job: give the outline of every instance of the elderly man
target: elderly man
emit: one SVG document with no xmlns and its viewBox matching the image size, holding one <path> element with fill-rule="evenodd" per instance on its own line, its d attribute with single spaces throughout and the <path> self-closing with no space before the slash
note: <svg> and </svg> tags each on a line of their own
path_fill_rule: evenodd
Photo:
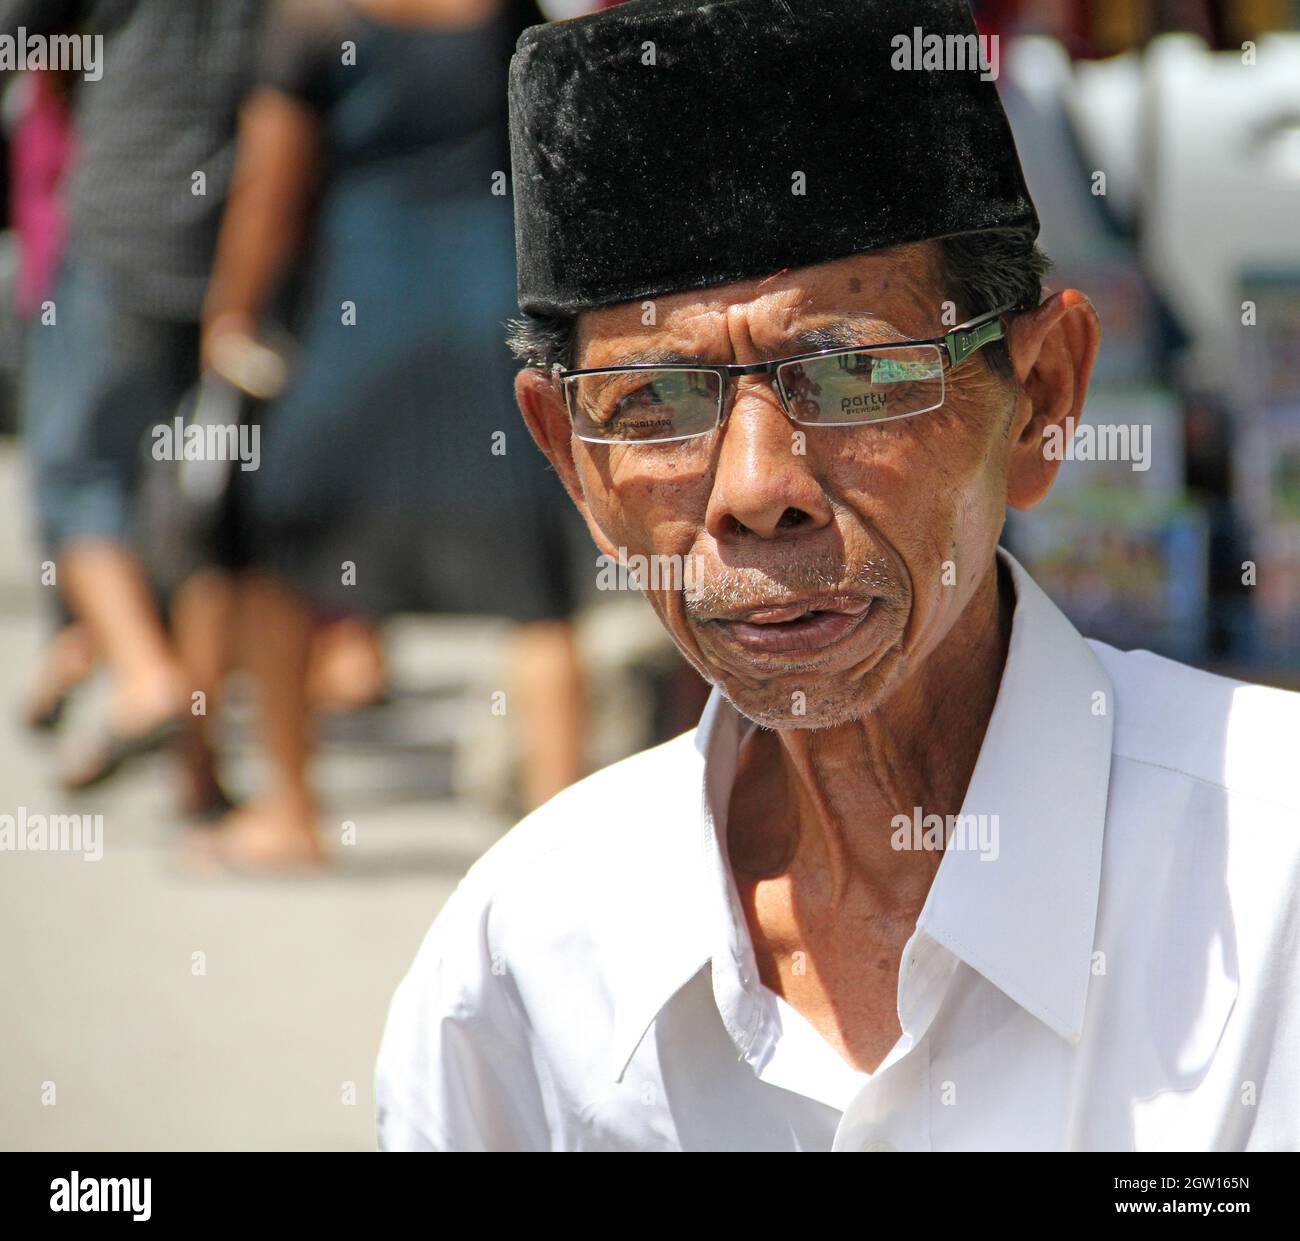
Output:
<svg viewBox="0 0 1300 1241">
<path fill-rule="evenodd" d="M 697 730 L 591 776 L 524 820 L 472 868 L 436 921 L 391 1007 L 377 1072 L 379 1137 L 384 1148 L 626 1150 L 1293 1149 L 1300 1145 L 1300 1015 L 1295 978 L 1300 807 L 1293 770 L 1300 700 L 1083 639 L 998 542 L 1007 505 L 1029 509 L 1047 494 L 1059 463 L 1043 446 L 1050 430 L 1080 418 L 1100 335 L 1095 311 L 1079 291 L 1041 294 L 1036 218 L 995 90 L 976 58 L 901 68 L 897 40 L 939 35 L 940 57 L 974 46 L 975 30 L 960 0 L 636 1 L 603 14 L 526 32 L 512 64 L 511 103 L 521 310 L 518 404 L 604 554 L 694 570 L 660 574 L 645 593 L 679 649 L 715 687 Z"/>
</svg>

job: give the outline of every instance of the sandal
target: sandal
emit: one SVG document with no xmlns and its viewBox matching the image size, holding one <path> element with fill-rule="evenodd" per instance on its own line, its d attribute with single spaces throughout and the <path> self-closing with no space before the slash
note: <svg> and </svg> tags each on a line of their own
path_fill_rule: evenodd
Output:
<svg viewBox="0 0 1300 1241">
<path fill-rule="evenodd" d="M 180 739 L 185 725 L 180 717 L 174 716 L 164 719 L 142 732 L 126 735 L 110 733 L 84 760 L 76 762 L 63 774 L 63 787 L 68 791 L 84 791 L 102 784 L 120 771 L 123 767 L 139 758 L 169 747 Z"/>
</svg>

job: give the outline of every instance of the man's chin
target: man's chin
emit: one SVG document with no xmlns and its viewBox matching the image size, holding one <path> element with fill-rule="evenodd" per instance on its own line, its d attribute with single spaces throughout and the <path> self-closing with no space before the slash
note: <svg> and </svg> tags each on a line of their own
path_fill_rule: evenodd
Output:
<svg viewBox="0 0 1300 1241">
<path fill-rule="evenodd" d="M 776 730 L 816 730 L 840 727 L 862 719 L 878 709 L 887 698 L 901 671 L 901 661 L 894 661 L 887 652 L 886 658 L 866 670 L 840 671 L 836 673 L 788 674 L 761 684 L 737 680 L 726 675 L 713 677 L 713 682 L 738 712 L 761 727 Z"/>
<path fill-rule="evenodd" d="M 869 711 L 846 704 L 835 710 L 823 710 L 807 715 L 794 714 L 788 706 L 783 710 L 770 706 L 737 701 L 728 694 L 728 698 L 740 713 L 764 729 L 779 731 L 807 730 L 812 731 L 830 729 L 850 724 L 862 718 Z"/>
</svg>

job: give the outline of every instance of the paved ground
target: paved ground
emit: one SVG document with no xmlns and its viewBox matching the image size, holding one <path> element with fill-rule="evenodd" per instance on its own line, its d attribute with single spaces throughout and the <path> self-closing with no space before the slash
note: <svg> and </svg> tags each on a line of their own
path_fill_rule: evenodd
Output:
<svg viewBox="0 0 1300 1241">
<path fill-rule="evenodd" d="M 448 800 L 444 717 L 463 709 L 448 685 L 448 666 L 490 668 L 499 637 L 478 627 L 427 620 L 402 624 L 394 657 L 407 695 L 375 716 L 336 729 L 317 765 L 328 801 L 327 827 L 355 822 L 356 839 L 333 876 L 320 879 L 199 881 L 174 866 L 176 838 L 169 773 L 160 763 L 90 796 L 70 799 L 51 784 L 52 753 L 16 727 L 16 705 L 37 643 L 37 596 L 19 474 L 11 446 L 0 447 L 0 814 L 102 813 L 106 848 L 98 863 L 70 854 L 0 852 L 0 1149 L 373 1149 L 371 1073 L 387 1001 L 431 920 L 466 867 L 507 825 L 499 816 L 473 803 Z M 232 729 L 238 784 L 250 775 L 237 721 Z M 93 699 L 68 723 L 75 730 L 93 715 Z"/>
</svg>

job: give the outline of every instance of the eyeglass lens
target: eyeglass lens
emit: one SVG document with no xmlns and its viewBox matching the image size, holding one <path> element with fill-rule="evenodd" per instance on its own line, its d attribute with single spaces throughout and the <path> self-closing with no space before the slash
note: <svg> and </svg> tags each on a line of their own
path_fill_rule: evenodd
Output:
<svg viewBox="0 0 1300 1241">
<path fill-rule="evenodd" d="M 851 352 L 783 364 L 777 368 L 776 382 L 787 408 L 797 422 L 809 425 L 857 425 L 911 416 L 941 406 L 944 393 L 942 355 L 938 345 L 919 345 Z M 721 382 L 717 372 L 687 368 L 653 368 L 577 377 L 565 383 L 577 433 L 584 438 L 610 442 L 661 442 L 704 435 L 717 424 L 721 401 Z"/>
</svg>

